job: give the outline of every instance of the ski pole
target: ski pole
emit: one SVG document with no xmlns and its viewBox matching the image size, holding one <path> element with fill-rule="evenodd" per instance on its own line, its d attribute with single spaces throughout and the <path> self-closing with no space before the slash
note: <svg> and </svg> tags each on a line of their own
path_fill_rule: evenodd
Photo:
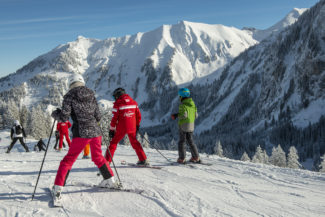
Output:
<svg viewBox="0 0 325 217">
<path fill-rule="evenodd" d="M 174 163 L 174 162 L 170 160 L 165 156 L 154 146 L 153 146 L 158 153 L 162 156 L 168 161 L 172 163 Z M 143 136 L 140 134 L 140 133 L 139 131 L 140 136 L 142 136 L 150 145 L 151 146 L 150 142 Z"/>
<path fill-rule="evenodd" d="M 43 166 L 45 159 L 48 149 L 50 141 L 52 134 L 55 124 L 56 120 L 54 120 L 51 131 L 48 141 L 48 142 L 44 155 L 40 170 L 38 176 L 34 190 L 32 197 L 32 202 L 33 200 L 33 199 L 35 195 L 36 190 L 39 180 L 40 176 Z"/>
<path fill-rule="evenodd" d="M 112 161 L 114 169 L 119 181 L 119 182 L 122 187 L 122 183 L 121 181 L 118 173 L 113 159 L 111 153 L 109 149 L 109 146 L 105 138 L 106 138 L 104 135 L 100 125 L 99 124 L 100 131 L 101 129 L 101 134 L 103 135 L 104 141 L 105 144 L 107 149 L 107 153 L 109 154 L 110 158 Z"/>
</svg>

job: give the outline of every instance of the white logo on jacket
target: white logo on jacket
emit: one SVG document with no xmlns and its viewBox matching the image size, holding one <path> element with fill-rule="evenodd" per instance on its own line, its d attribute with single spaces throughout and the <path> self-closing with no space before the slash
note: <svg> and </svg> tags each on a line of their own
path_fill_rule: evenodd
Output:
<svg viewBox="0 0 325 217">
<path fill-rule="evenodd" d="M 129 118 L 134 116 L 136 114 L 133 112 L 129 111 L 125 113 L 124 112 L 124 117 L 128 117 Z"/>
</svg>

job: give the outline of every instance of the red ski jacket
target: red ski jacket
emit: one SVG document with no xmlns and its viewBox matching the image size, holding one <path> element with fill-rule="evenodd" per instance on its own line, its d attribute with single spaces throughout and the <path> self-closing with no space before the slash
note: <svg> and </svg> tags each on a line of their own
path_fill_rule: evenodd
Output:
<svg viewBox="0 0 325 217">
<path fill-rule="evenodd" d="M 73 125 L 68 121 L 64 122 L 58 122 L 57 125 L 57 129 L 60 133 L 64 133 L 68 132 L 68 129 Z"/>
<path fill-rule="evenodd" d="M 141 114 L 136 101 L 132 99 L 129 95 L 125 94 L 124 94 L 118 98 L 114 103 L 113 110 L 112 109 L 113 117 L 111 121 L 110 128 L 112 130 L 121 131 L 121 130 L 126 132 L 124 133 L 132 133 L 136 132 L 136 128 L 140 125 L 141 119 Z"/>
</svg>

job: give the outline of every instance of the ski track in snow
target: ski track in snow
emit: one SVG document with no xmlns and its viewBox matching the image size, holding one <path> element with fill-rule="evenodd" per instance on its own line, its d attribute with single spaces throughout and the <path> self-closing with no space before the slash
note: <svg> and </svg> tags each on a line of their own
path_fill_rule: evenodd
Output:
<svg viewBox="0 0 325 217">
<path fill-rule="evenodd" d="M 96 175 L 98 170 L 91 160 L 81 159 L 82 153 L 74 164 L 63 192 L 63 208 L 52 207 L 50 199 L 49 188 L 53 183 L 59 163 L 67 151 L 55 152 L 51 142 L 33 202 L 31 199 L 44 153 L 32 152 L 26 154 L 18 142 L 9 154 L 4 153 L 10 141 L 6 134 L 2 132 L 0 135 L 2 139 L 0 149 L 0 162 L 1 166 L 0 177 L 0 217 L 15 216 L 86 216 L 180 216 L 325 216 L 325 174 L 308 171 L 274 167 L 269 165 L 256 164 L 232 160 L 215 156 L 201 156 L 204 161 L 213 163 L 213 166 L 197 165 L 193 168 L 186 165 L 171 165 L 153 149 L 145 149 L 151 164 L 164 167 L 160 170 L 145 168 L 135 168 L 120 164 L 121 160 L 129 162 L 136 162 L 137 158 L 131 146 L 118 146 L 114 160 L 120 177 L 125 188 L 146 190 L 141 194 L 126 192 L 115 192 L 83 186 L 75 186 L 70 183 L 76 181 L 97 184 L 102 180 Z M 177 159 L 177 151 L 161 151 L 171 160 Z M 30 149 L 35 145 L 35 141 L 27 141 Z"/>
</svg>

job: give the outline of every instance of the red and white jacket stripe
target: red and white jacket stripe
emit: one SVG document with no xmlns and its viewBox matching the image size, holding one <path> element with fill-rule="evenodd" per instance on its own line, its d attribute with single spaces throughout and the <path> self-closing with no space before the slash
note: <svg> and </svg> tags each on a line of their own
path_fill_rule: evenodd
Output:
<svg viewBox="0 0 325 217">
<path fill-rule="evenodd" d="M 110 130 L 123 131 L 126 133 L 131 133 L 136 132 L 136 128 L 140 125 L 141 119 L 141 114 L 136 101 L 131 98 L 128 94 L 124 94 L 118 98 L 115 102 L 112 110 L 113 116 L 110 126 Z"/>
</svg>

